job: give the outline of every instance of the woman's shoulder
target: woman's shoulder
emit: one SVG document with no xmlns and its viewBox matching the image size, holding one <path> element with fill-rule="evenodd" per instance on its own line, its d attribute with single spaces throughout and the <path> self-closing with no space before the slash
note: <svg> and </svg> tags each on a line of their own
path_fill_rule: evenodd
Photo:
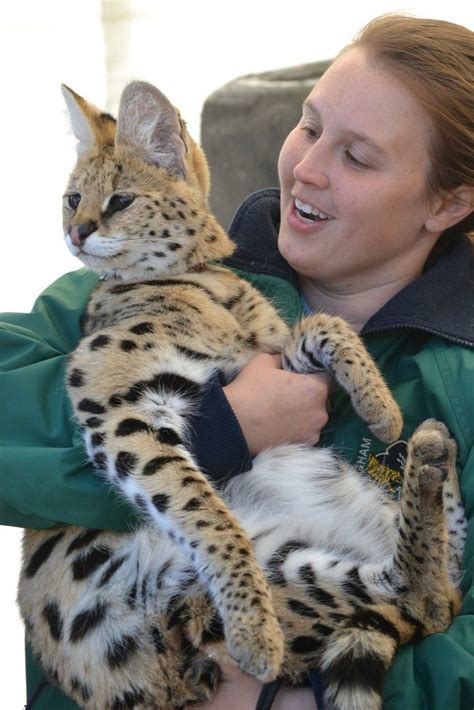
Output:
<svg viewBox="0 0 474 710">
<path fill-rule="evenodd" d="M 280 224 L 280 191 L 276 188 L 266 188 L 250 195 L 237 210 L 229 229 L 229 235 L 236 245 L 236 250 L 232 256 L 225 261 L 226 265 L 249 272 L 265 274 L 279 277 L 296 284 L 297 278 L 295 273 L 279 253 L 278 248 L 278 235 Z"/>
</svg>

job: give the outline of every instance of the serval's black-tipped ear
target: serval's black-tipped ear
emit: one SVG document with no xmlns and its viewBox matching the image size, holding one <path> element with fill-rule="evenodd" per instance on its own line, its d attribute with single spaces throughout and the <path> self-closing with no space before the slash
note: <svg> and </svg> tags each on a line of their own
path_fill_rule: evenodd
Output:
<svg viewBox="0 0 474 710">
<path fill-rule="evenodd" d="M 156 88 L 147 82 L 135 81 L 128 85 L 122 93 L 119 110 L 116 143 L 128 146 L 134 150 L 146 163 L 163 168 L 177 177 L 185 178 L 186 173 L 186 163 L 185 159 L 186 147 L 181 137 L 181 125 L 178 113 L 166 97 Z"/>
<path fill-rule="evenodd" d="M 109 114 L 101 111 L 67 86 L 63 84 L 61 88 L 69 113 L 71 126 L 74 134 L 78 141 L 77 146 L 78 157 L 84 155 L 93 148 L 100 149 L 108 145 L 112 145 L 114 141 L 116 129 L 116 120 Z"/>
</svg>

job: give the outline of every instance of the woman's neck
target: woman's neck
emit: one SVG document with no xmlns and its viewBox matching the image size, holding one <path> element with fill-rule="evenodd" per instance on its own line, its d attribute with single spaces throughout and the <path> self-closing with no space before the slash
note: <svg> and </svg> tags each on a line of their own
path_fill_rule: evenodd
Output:
<svg viewBox="0 0 474 710">
<path fill-rule="evenodd" d="M 411 275 L 381 285 L 365 288 L 329 289 L 318 284 L 307 277 L 299 276 L 303 295 L 311 310 L 324 312 L 344 318 L 356 331 L 360 332 L 369 319 L 386 303 L 401 290 L 415 279 L 418 274 L 409 274 Z"/>
</svg>

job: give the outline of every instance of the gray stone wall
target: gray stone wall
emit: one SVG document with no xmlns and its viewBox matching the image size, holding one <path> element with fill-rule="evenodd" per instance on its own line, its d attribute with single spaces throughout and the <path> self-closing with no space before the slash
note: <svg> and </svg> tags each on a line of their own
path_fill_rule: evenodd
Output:
<svg viewBox="0 0 474 710">
<path fill-rule="evenodd" d="M 207 155 L 211 170 L 211 206 L 224 228 L 228 227 L 235 211 L 245 197 L 257 189 L 278 185 L 277 162 L 280 149 L 287 135 L 301 118 L 301 105 L 316 82 L 329 65 L 331 61 L 322 61 L 263 73 L 246 75 L 230 82 L 210 95 L 204 104 L 201 122 L 201 143 Z"/>
</svg>

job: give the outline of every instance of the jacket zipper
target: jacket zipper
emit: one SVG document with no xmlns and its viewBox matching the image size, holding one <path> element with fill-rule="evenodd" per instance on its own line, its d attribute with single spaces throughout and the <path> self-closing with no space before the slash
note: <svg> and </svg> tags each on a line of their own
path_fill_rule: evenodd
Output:
<svg viewBox="0 0 474 710">
<path fill-rule="evenodd" d="M 363 336 L 375 334 L 391 330 L 404 329 L 419 330 L 452 342 L 469 348 L 473 348 L 474 344 L 472 341 L 464 340 L 427 327 L 411 325 L 404 323 L 381 326 L 377 326 L 376 328 L 365 330 L 363 328 L 360 334 Z"/>
</svg>

